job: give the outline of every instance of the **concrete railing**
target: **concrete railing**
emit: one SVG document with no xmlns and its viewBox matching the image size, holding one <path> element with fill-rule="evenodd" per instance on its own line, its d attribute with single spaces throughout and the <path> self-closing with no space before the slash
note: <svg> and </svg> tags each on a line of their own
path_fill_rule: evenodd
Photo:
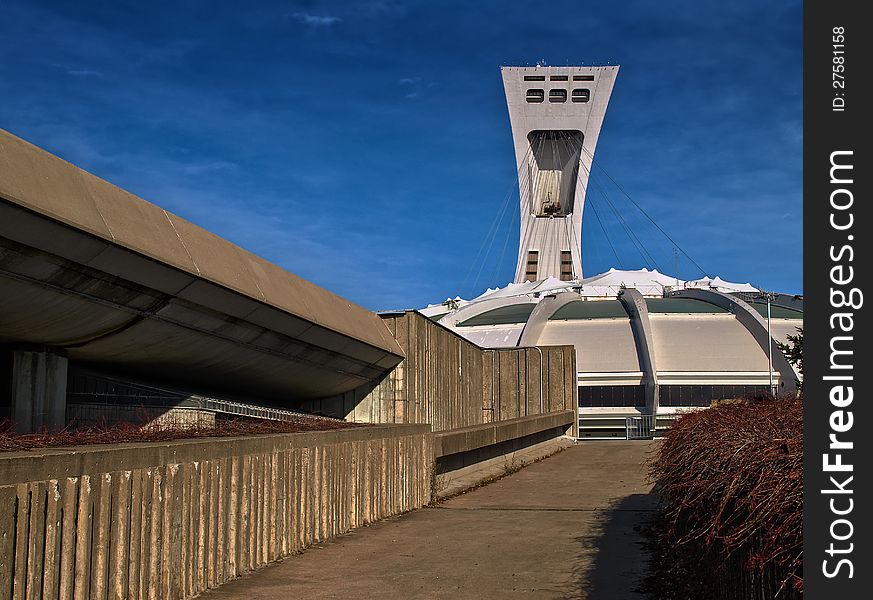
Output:
<svg viewBox="0 0 873 600">
<path fill-rule="evenodd" d="M 434 434 L 434 456 L 437 460 L 452 455 L 469 453 L 510 441 L 518 441 L 543 432 L 551 433 L 555 430 L 561 430 L 561 435 L 565 435 L 572 426 L 575 419 L 575 413 L 570 410 L 518 418 L 475 426 L 466 427 Z"/>
<path fill-rule="evenodd" d="M 40 450 L 0 454 L 0 599 L 13 598 L 188 598 L 258 567 L 369 522 L 426 505 L 431 500 L 432 438 L 429 425 L 391 425 L 307 433 Z"/>
<path fill-rule="evenodd" d="M 437 499 L 443 498 L 478 485 L 484 480 L 509 473 L 513 470 L 550 455 L 573 443 L 565 436 L 572 431 L 577 417 L 573 410 L 563 411 L 525 417 L 434 433 L 435 484 L 434 488 Z"/>
<path fill-rule="evenodd" d="M 427 505 L 432 500 L 479 484 L 483 480 L 550 454 L 569 442 L 562 437 L 576 421 L 574 411 L 563 411 L 432 433 L 430 425 L 383 425 L 317 432 L 37 450 L 0 454 L 0 600 L 42 598 L 158 598 L 178 600 L 191 597 L 266 564 L 373 521 Z"/>
</svg>

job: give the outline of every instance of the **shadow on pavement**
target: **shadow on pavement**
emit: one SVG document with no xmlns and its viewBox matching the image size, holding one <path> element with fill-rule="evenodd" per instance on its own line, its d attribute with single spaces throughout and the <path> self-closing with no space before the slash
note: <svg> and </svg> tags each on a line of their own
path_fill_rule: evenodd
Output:
<svg viewBox="0 0 873 600">
<path fill-rule="evenodd" d="M 645 548 L 641 529 L 657 512 L 657 499 L 654 493 L 630 495 L 595 513 L 594 518 L 601 521 L 592 528 L 596 535 L 576 538 L 579 550 L 573 572 L 579 598 L 587 600 L 643 600 L 648 597 L 639 590 L 648 568 L 648 553 Z M 581 558 L 586 555 L 595 557 L 586 562 Z"/>
</svg>

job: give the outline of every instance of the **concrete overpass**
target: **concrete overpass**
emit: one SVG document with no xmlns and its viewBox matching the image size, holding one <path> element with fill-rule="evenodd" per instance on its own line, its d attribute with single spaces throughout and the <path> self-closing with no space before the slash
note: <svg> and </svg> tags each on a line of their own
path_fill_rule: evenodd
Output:
<svg viewBox="0 0 873 600">
<path fill-rule="evenodd" d="M 72 165 L 0 129 L 0 407 L 24 429 L 62 425 L 68 360 L 108 368 L 131 376 L 155 378 L 202 391 L 286 404 L 295 400 L 339 395 L 375 380 L 402 360 L 404 352 L 377 315 L 290 273 L 193 224 Z"/>
</svg>

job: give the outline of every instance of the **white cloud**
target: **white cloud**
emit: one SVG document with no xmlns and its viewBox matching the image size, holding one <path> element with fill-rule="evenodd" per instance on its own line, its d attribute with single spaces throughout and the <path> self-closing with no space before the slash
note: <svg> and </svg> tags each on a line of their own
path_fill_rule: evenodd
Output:
<svg viewBox="0 0 873 600">
<path fill-rule="evenodd" d="M 229 161 L 219 160 L 214 161 L 198 162 L 185 165 L 182 169 L 186 174 L 195 175 L 217 171 L 232 170 L 236 169 L 238 166 L 237 164 Z"/>
<path fill-rule="evenodd" d="M 69 75 L 77 77 L 91 77 L 95 76 L 99 77 L 103 75 L 101 72 L 95 70 L 85 69 L 70 69 L 65 72 Z"/>
<path fill-rule="evenodd" d="M 291 15 L 296 19 L 305 25 L 316 28 L 333 26 L 341 21 L 339 17 L 327 15 L 315 15 L 307 13 L 298 12 Z"/>
</svg>

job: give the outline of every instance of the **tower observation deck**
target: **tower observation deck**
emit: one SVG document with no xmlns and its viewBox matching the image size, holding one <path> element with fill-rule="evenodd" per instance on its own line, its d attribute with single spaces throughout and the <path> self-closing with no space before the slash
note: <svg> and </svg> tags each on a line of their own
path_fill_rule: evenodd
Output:
<svg viewBox="0 0 873 600">
<path fill-rule="evenodd" d="M 534 281 L 552 277 L 567 281 L 582 278 L 581 229 L 585 196 L 596 144 L 619 66 L 565 67 L 538 67 L 501 67 L 517 162 L 520 205 L 520 240 L 515 282 Z"/>
</svg>

